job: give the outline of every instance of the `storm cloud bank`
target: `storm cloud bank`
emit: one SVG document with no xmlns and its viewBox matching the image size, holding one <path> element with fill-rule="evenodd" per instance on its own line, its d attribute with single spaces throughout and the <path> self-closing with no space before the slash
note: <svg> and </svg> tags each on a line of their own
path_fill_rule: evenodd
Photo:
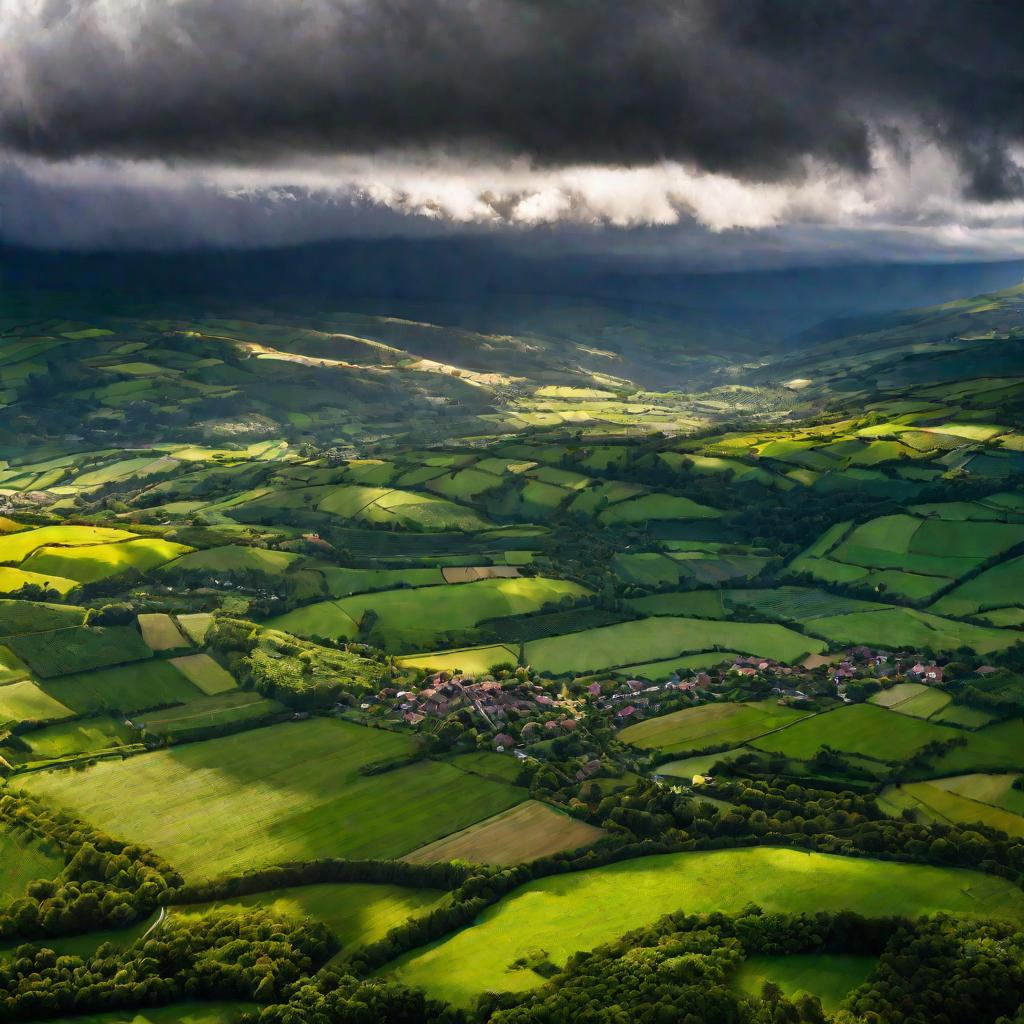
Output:
<svg viewBox="0 0 1024 1024">
<path fill-rule="evenodd" d="M 691 222 L 714 232 L 798 224 L 938 231 L 1018 231 L 1024 212 L 1024 4 L 957 0 L 635 0 L 135 0 L 0 0 L 0 158 L 18 171 L 7 176 L 63 196 L 78 182 L 86 193 L 120 188 L 127 197 L 146 189 L 170 204 L 195 189 L 231 199 L 261 195 L 261 207 L 281 201 L 367 209 L 457 223 L 537 225 L 567 222 L 636 226 Z"/>
</svg>

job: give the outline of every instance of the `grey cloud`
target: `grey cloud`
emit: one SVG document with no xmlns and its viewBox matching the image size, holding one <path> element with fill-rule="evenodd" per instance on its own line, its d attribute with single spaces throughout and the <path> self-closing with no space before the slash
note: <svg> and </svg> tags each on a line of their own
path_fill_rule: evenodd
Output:
<svg viewBox="0 0 1024 1024">
<path fill-rule="evenodd" d="M 869 172 L 874 133 L 922 132 L 959 158 L 969 196 L 990 201 L 1024 195 L 1021 173 L 1008 148 L 1024 141 L 1024 4 L 961 0 L 634 0 L 178 0 L 143 0 L 129 7 L 99 0 L 0 0 L 0 148 L 57 161 L 80 156 L 265 164 L 327 154 L 388 154 L 413 149 L 481 156 L 523 156 L 542 167 L 586 163 L 638 166 L 665 159 L 753 180 L 799 179 L 808 158 L 856 173 Z"/>
</svg>

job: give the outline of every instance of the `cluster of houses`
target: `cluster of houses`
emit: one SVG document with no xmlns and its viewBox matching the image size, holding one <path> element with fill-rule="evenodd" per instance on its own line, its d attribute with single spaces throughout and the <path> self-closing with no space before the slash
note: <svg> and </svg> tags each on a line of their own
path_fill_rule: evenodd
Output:
<svg viewBox="0 0 1024 1024">
<path fill-rule="evenodd" d="M 510 750 L 516 741 L 504 727 L 513 716 L 516 720 L 531 719 L 521 730 L 524 740 L 533 727 L 541 735 L 573 731 L 576 726 L 575 718 L 566 713 L 564 705 L 538 685 L 525 680 L 501 683 L 488 678 L 478 681 L 471 677 L 438 673 L 426 680 L 426 685 L 417 692 L 387 687 L 364 704 L 364 709 L 375 703 L 384 704 L 398 718 L 414 727 L 429 718 L 442 719 L 454 712 L 465 709 L 475 713 L 494 733 L 494 744 L 498 750 Z"/>
</svg>

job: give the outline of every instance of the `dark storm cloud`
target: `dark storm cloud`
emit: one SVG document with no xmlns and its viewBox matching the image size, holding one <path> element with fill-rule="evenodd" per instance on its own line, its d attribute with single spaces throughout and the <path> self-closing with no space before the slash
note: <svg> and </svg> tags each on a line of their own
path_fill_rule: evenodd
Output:
<svg viewBox="0 0 1024 1024">
<path fill-rule="evenodd" d="M 1008 149 L 1024 140 L 1024 3 L 945 0 L 632 0 L 146 0 L 130 6 L 106 0 L 0 0 L 0 147 L 53 160 L 94 155 L 264 164 L 310 155 L 383 153 L 426 148 L 477 156 L 524 155 L 540 165 L 591 163 L 636 166 L 667 158 L 750 179 L 775 180 L 799 175 L 804 156 L 859 173 L 870 169 L 872 133 L 921 132 L 958 156 L 969 195 L 986 201 L 1024 195 L 1024 181 Z"/>
</svg>

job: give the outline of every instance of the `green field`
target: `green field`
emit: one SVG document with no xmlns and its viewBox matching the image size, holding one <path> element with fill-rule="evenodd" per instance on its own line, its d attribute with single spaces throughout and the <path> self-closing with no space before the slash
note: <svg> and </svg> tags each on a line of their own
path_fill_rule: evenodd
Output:
<svg viewBox="0 0 1024 1024">
<path fill-rule="evenodd" d="M 680 672 L 709 669 L 727 662 L 732 662 L 739 655 L 735 652 L 717 651 L 693 655 L 682 655 L 664 660 L 630 665 L 615 669 L 614 673 L 619 676 L 626 675 L 643 679 L 658 680 L 666 678 L 676 671 Z"/>
<path fill-rule="evenodd" d="M 754 703 L 715 703 L 681 710 L 632 725 L 621 731 L 618 737 L 624 742 L 647 749 L 676 753 L 699 750 L 723 744 L 738 745 L 765 733 L 788 726 L 806 717 L 807 713 L 783 706 L 773 700 Z"/>
<path fill-rule="evenodd" d="M 445 582 L 440 570 L 431 568 L 413 569 L 356 569 L 328 567 L 319 569 L 325 579 L 330 596 L 337 598 L 372 591 L 393 589 L 402 586 L 417 587 L 443 584 Z"/>
<path fill-rule="evenodd" d="M 64 868 L 64 858 L 56 848 L 51 848 L 29 833 L 0 826 L 0 906 L 5 906 L 11 901 L 24 895 L 27 886 L 32 880 L 54 878 Z"/>
<path fill-rule="evenodd" d="M 184 632 L 195 644 L 200 645 L 204 643 L 213 621 L 212 613 L 193 613 L 179 614 L 177 617 L 179 625 Z"/>
<path fill-rule="evenodd" d="M 275 576 L 282 575 L 302 557 L 294 553 L 240 545 L 227 545 L 186 553 L 164 566 L 164 571 L 171 572 L 183 571 L 232 572 L 253 571 Z"/>
<path fill-rule="evenodd" d="M 42 772 L 17 779 L 19 787 L 64 807 L 113 834 L 153 847 L 191 880 L 288 861 L 325 857 L 397 857 L 520 802 L 526 794 L 519 788 L 464 773 L 447 764 L 427 760 L 375 776 L 360 776 L 357 770 L 366 763 L 409 755 L 415 748 L 413 737 L 327 719 L 284 724 L 135 757 L 125 762 L 101 762 L 82 773 Z"/>
<path fill-rule="evenodd" d="M 320 636 L 335 638 L 356 637 L 358 624 L 369 611 L 376 613 L 376 626 L 391 642 L 407 647 L 428 646 L 440 635 L 449 631 L 470 629 L 484 619 L 536 612 L 545 604 L 588 594 L 582 586 L 566 581 L 534 577 L 485 579 L 470 583 L 410 588 L 364 594 L 310 605 L 269 620 L 266 625 L 307 637 Z"/>
<path fill-rule="evenodd" d="M 840 645 L 874 644 L 892 648 L 914 648 L 919 650 L 950 651 L 965 645 L 982 654 L 1004 649 L 1017 641 L 1018 635 L 1011 631 L 972 625 L 908 608 L 893 607 L 885 610 L 859 612 L 806 619 L 805 626 L 810 631 Z"/>
<path fill-rule="evenodd" d="M 557 674 L 597 671 L 617 666 L 671 658 L 679 653 L 709 651 L 715 648 L 774 658 L 780 661 L 793 662 L 808 653 L 819 653 L 826 648 L 822 641 L 806 637 L 782 625 L 759 623 L 731 623 L 685 618 L 660 617 L 601 627 L 581 632 L 532 641 L 526 645 L 527 660 L 536 669 Z"/>
<path fill-rule="evenodd" d="M 0 566 L 0 594 L 13 594 L 27 586 L 34 586 L 57 591 L 62 597 L 79 585 L 78 581 L 51 574 L 47 575 L 18 568 Z"/>
<path fill-rule="evenodd" d="M 839 750 L 885 761 L 904 761 L 927 743 L 955 738 L 962 734 L 954 729 L 926 722 L 867 704 L 847 706 L 815 716 L 775 734 L 753 741 L 752 746 L 801 760 L 810 759 L 824 744 Z"/>
<path fill-rule="evenodd" d="M 241 909 L 259 907 L 283 916 L 314 918 L 328 925 L 340 941 L 342 955 L 360 946 L 382 939 L 389 930 L 401 924 L 411 916 L 429 910 L 447 899 L 447 894 L 439 890 L 410 888 L 387 884 L 329 883 L 278 889 L 211 903 L 174 907 L 171 912 L 176 916 L 199 916 L 214 909 Z"/>
<path fill-rule="evenodd" d="M 284 707 L 275 701 L 265 699 L 250 691 L 233 690 L 212 695 L 199 697 L 188 703 L 165 709 L 142 713 L 137 718 L 135 724 L 149 733 L 174 738 L 180 734 L 213 727 L 265 720 L 269 716 L 277 715 L 285 711 Z"/>
<path fill-rule="evenodd" d="M 620 523 L 639 523 L 650 520 L 685 519 L 708 519 L 719 518 L 722 513 L 718 510 L 698 503 L 689 498 L 672 496 L 664 494 L 651 494 L 618 503 L 598 515 L 599 521 L 605 525 Z"/>
<path fill-rule="evenodd" d="M 968 615 L 981 611 L 1019 604 L 1024 593 L 1024 557 L 1018 557 L 1000 564 L 959 585 L 935 602 L 931 610 L 941 615 Z"/>
<path fill-rule="evenodd" d="M 97 581 L 130 570 L 147 572 L 191 550 L 185 546 L 157 538 L 141 538 L 120 542 L 70 547 L 46 547 L 38 549 L 22 564 L 22 569 L 41 574 L 51 574 L 84 583 Z"/>
<path fill-rule="evenodd" d="M 937 780 L 933 782 L 906 783 L 882 792 L 882 799 L 895 800 L 899 806 L 910 806 L 918 809 L 928 818 L 950 823 L 958 823 L 969 825 L 979 822 L 1018 838 L 1024 837 L 1024 817 L 1017 813 L 973 799 L 947 786 L 947 782 L 957 785 L 956 780 Z"/>
<path fill-rule="evenodd" d="M 765 982 L 777 984 L 788 998 L 793 999 L 800 993 L 807 992 L 819 998 L 825 1011 L 830 1013 L 837 1010 L 848 994 L 863 983 L 877 963 L 878 957 L 866 955 L 820 954 L 800 954 L 780 956 L 759 955 L 746 958 L 732 980 L 737 989 L 759 999 Z"/>
<path fill-rule="evenodd" d="M 515 959 L 543 949 L 550 960 L 561 965 L 574 951 L 590 949 L 679 908 L 688 912 L 735 912 L 754 902 L 770 912 L 796 913 L 850 909 L 867 916 L 947 912 L 998 916 L 1024 921 L 1024 893 L 1010 881 L 969 871 L 799 852 L 790 849 L 758 848 L 723 851 L 659 855 L 527 883 L 484 912 L 474 926 L 401 958 L 387 969 L 387 975 L 402 983 L 427 989 L 428 993 L 466 1007 L 483 991 L 525 990 L 543 982 L 531 971 L 509 971 Z"/>
<path fill-rule="evenodd" d="M 201 693 L 168 661 L 150 660 L 129 665 L 64 676 L 47 681 L 43 685 L 46 694 L 70 708 L 76 714 L 92 714 L 98 711 L 115 709 L 123 713 L 130 713 L 148 708 L 195 700 Z"/>
<path fill-rule="evenodd" d="M 139 627 L 144 641 L 153 651 L 171 650 L 190 646 L 190 643 L 179 630 L 174 620 L 170 615 L 163 613 L 140 613 L 137 618 Z"/>
<path fill-rule="evenodd" d="M 46 759 L 63 757 L 72 754 L 103 750 L 124 745 L 137 741 L 137 734 L 117 720 L 106 718 L 92 718 L 60 723 L 27 733 L 23 737 L 31 749 L 31 759 Z"/>
<path fill-rule="evenodd" d="M 0 562 L 22 562 L 36 550 L 48 545 L 74 546 L 83 545 L 96 545 L 133 540 L 135 535 L 125 530 L 104 527 L 69 525 L 54 525 L 0 537 Z"/>
<path fill-rule="evenodd" d="M 126 626 L 89 627 L 83 626 L 11 637 L 5 642 L 37 675 L 45 679 L 151 658 L 153 654 L 136 629 Z"/>
<path fill-rule="evenodd" d="M 74 712 L 53 696 L 43 691 L 35 682 L 28 679 L 0 686 L 0 724 L 25 721 L 48 721 L 71 717 Z"/>
<path fill-rule="evenodd" d="M 976 731 L 963 733 L 967 741 L 966 746 L 955 748 L 932 762 L 935 769 L 935 774 L 954 775 L 979 771 L 1024 771 L 1024 720 L 1014 719 L 986 726 Z"/>
<path fill-rule="evenodd" d="M 83 620 L 85 613 L 84 609 L 72 606 L 13 600 L 0 600 L 0 636 L 4 637 L 26 633 L 32 633 L 63 628 L 80 624 Z"/>
<path fill-rule="evenodd" d="M 206 695 L 212 695 L 235 689 L 237 685 L 233 677 L 209 655 L 200 653 L 170 659 L 170 663 L 194 685 Z"/>
<path fill-rule="evenodd" d="M 515 865 L 563 851 L 581 848 L 592 844 L 606 835 L 604 830 L 580 821 L 537 800 L 528 800 L 498 815 L 413 851 L 403 859 L 412 863 L 428 864 L 458 860 L 476 864 Z"/>
</svg>

